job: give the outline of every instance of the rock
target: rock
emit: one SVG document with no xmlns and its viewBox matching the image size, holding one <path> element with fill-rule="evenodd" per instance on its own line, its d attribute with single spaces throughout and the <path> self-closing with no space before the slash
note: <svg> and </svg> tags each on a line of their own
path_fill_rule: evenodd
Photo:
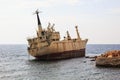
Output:
<svg viewBox="0 0 120 80">
<path fill-rule="evenodd" d="M 96 66 L 100 66 L 109 67 L 120 67 L 120 57 L 107 58 L 103 57 L 98 57 L 100 58 L 96 58 Z"/>
<path fill-rule="evenodd" d="M 85 58 L 97 58 L 97 56 L 85 56 Z"/>
<path fill-rule="evenodd" d="M 95 59 L 91 59 L 90 61 L 95 61 Z"/>
<path fill-rule="evenodd" d="M 112 51 L 108 51 L 103 54 L 102 53 L 100 57 L 120 57 L 120 50 L 110 50 Z"/>
<path fill-rule="evenodd" d="M 98 56 L 85 56 L 85 58 L 90 58 L 91 60 L 89 61 L 95 61 L 97 57 Z"/>
<path fill-rule="evenodd" d="M 120 50 L 114 50 L 106 52 L 103 54 L 102 53 L 100 57 L 99 55 L 96 59 L 96 66 L 100 66 L 109 67 L 120 67 Z"/>
<path fill-rule="evenodd" d="M 85 56 L 85 58 L 89 58 L 91 56 Z"/>
</svg>

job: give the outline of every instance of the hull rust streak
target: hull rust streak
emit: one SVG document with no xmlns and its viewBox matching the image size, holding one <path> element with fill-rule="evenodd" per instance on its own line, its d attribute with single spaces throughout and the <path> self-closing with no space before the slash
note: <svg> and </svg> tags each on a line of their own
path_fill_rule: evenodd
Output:
<svg viewBox="0 0 120 80">
<path fill-rule="evenodd" d="M 85 56 L 85 49 L 82 49 L 78 50 L 74 50 L 61 52 L 56 53 L 52 53 L 40 56 L 36 56 L 35 55 L 36 59 L 45 60 L 51 60 L 64 59 L 72 58 L 83 57 Z"/>
</svg>

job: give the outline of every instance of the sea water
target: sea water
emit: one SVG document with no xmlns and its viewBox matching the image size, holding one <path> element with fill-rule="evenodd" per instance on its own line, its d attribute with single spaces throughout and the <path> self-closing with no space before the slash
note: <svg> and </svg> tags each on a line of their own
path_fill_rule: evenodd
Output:
<svg viewBox="0 0 120 80">
<path fill-rule="evenodd" d="M 27 45 L 0 45 L 0 80 L 120 80 L 120 68 L 107 68 L 97 67 L 95 66 L 95 62 L 90 60 L 91 59 L 85 58 L 75 58 L 63 60 L 51 61 L 39 61 L 35 60 L 33 56 L 28 55 L 27 49 Z M 105 51 L 112 50 L 120 50 L 120 45 L 113 44 L 109 45 L 105 44 L 88 44 L 86 48 L 86 55 L 99 55 L 105 52 Z"/>
</svg>

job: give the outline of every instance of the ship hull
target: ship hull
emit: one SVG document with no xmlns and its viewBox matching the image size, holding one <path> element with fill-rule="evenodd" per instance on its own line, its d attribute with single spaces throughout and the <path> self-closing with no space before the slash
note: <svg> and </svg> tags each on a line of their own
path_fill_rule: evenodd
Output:
<svg viewBox="0 0 120 80">
<path fill-rule="evenodd" d="M 43 55 L 39 56 L 35 56 L 36 59 L 43 60 L 53 60 L 66 59 L 71 58 L 84 57 L 85 55 L 85 47 L 84 49 L 76 50 L 67 51 L 54 53 Z"/>
</svg>

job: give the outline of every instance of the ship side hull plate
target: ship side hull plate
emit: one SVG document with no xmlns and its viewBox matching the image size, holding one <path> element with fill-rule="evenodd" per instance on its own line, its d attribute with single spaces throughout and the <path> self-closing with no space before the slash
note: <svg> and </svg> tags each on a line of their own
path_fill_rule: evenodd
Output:
<svg viewBox="0 0 120 80">
<path fill-rule="evenodd" d="M 40 56 L 35 56 L 36 59 L 43 60 L 55 60 L 64 59 L 71 58 L 84 57 L 85 55 L 85 49 L 82 49 L 78 50 L 74 50 L 61 52 L 48 54 Z"/>
</svg>

